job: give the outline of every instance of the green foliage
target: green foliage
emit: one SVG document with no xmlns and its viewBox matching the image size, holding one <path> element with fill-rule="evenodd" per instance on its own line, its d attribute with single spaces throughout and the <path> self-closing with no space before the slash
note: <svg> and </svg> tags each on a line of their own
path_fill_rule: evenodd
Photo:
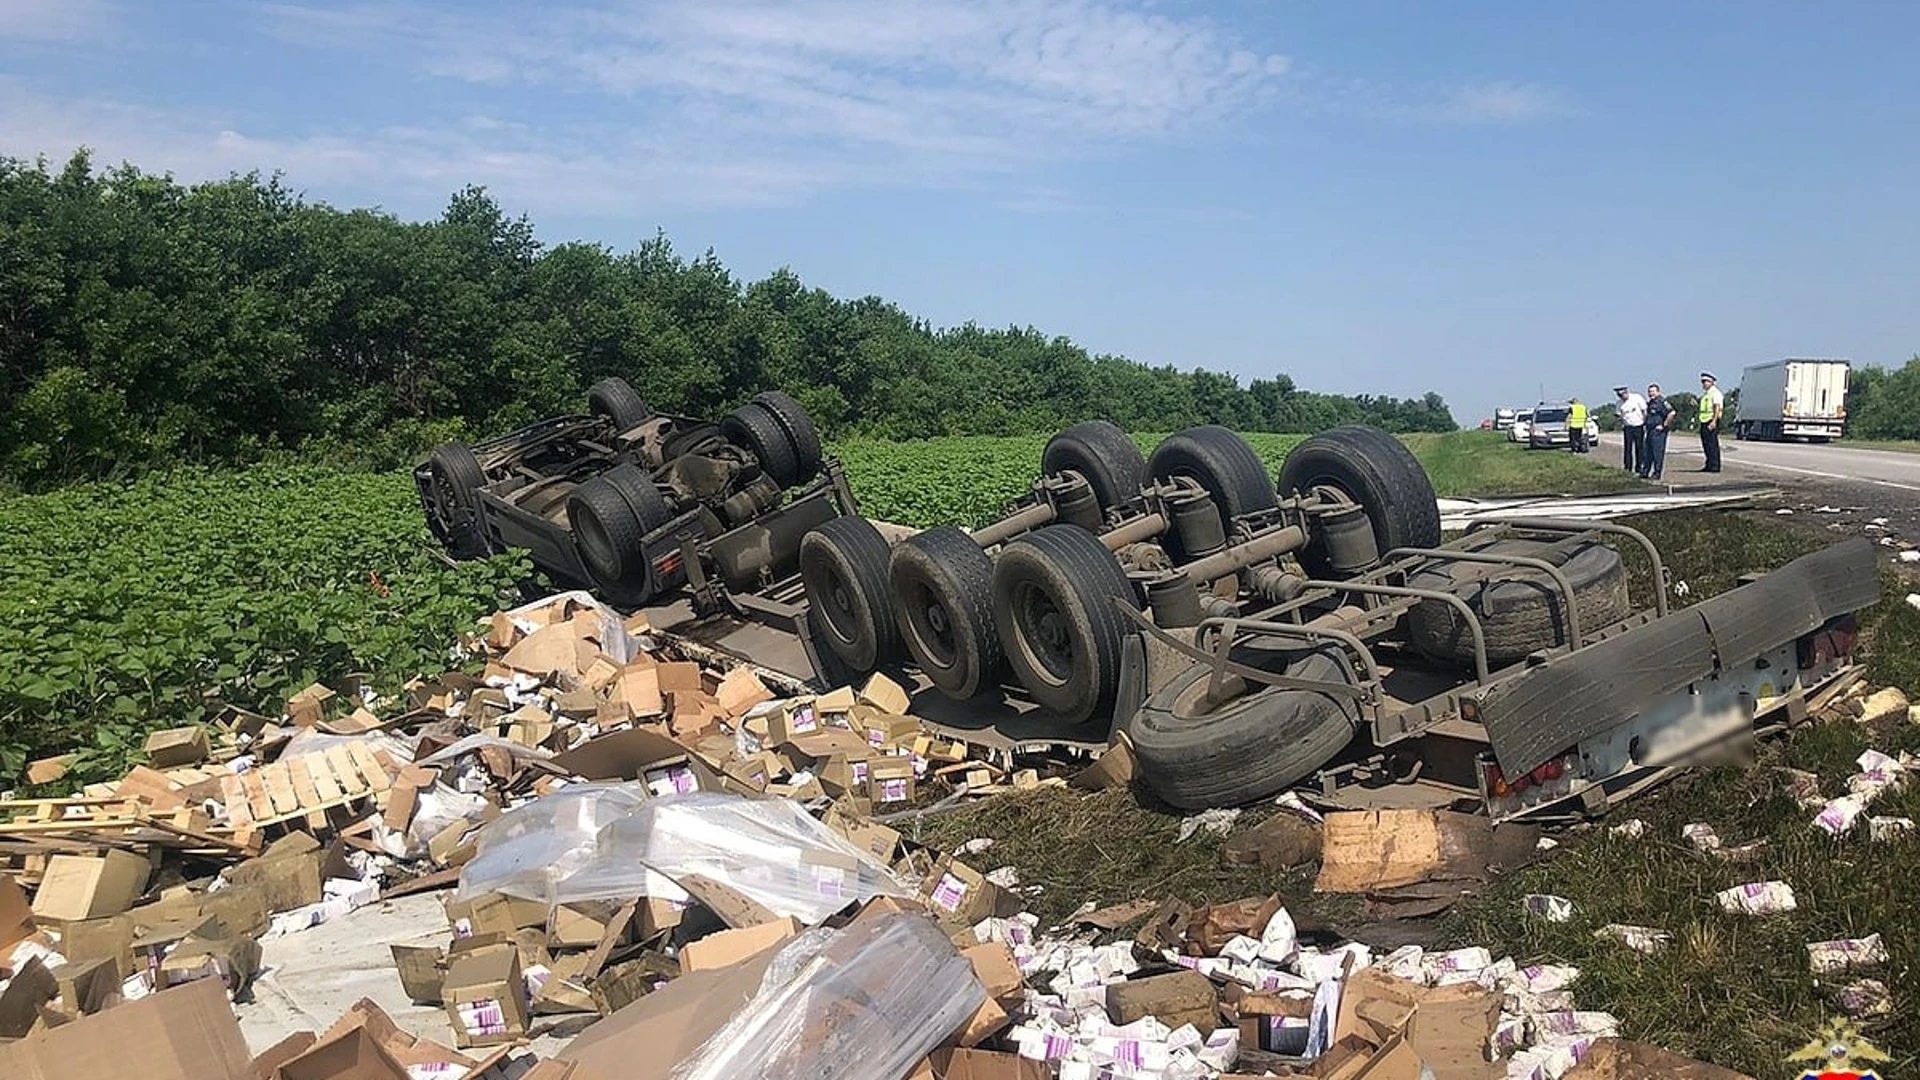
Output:
<svg viewBox="0 0 1920 1080">
<path fill-rule="evenodd" d="M 1850 375 L 1847 436 L 1865 439 L 1898 440 L 1920 439 L 1920 356 L 1915 356 L 1899 369 L 1889 370 L 1876 366 L 1861 366 L 1853 368 Z"/>
<path fill-rule="evenodd" d="M 448 668 L 450 647 L 475 619 L 508 600 L 530 570 L 523 559 L 505 557 L 448 567 L 425 532 L 410 476 L 342 473 L 318 468 L 261 467 L 238 473 L 175 472 L 124 485 L 104 483 L 73 487 L 53 495 L 0 498 L 0 666 L 0 777 L 16 776 L 30 757 L 81 747 L 80 779 L 119 776 L 149 730 L 204 720 L 223 702 L 277 714 L 286 696 L 311 682 L 365 672 L 382 692 L 393 692 L 407 678 Z"/>
<path fill-rule="evenodd" d="M 346 211 L 300 199 L 277 179 L 248 175 L 189 187 L 125 166 L 97 173 L 84 153 L 61 169 L 0 158 L 0 438 L 0 479 L 33 490 L 148 468 L 271 460 L 288 450 L 359 468 L 393 468 L 447 437 L 493 433 L 581 406 L 584 386 L 607 374 L 625 376 L 659 409 L 709 416 L 770 387 L 792 391 L 833 435 L 887 438 L 1038 433 L 1097 416 L 1145 431 L 1216 421 L 1247 430 L 1309 431 L 1361 420 L 1402 431 L 1451 431 L 1455 424 L 1438 394 L 1407 400 L 1300 392 L 1285 375 L 1239 384 L 1230 376 L 1101 356 L 1031 328 L 932 327 L 879 298 L 838 299 L 783 270 L 750 285 L 738 281 L 710 254 L 687 260 L 660 236 L 624 254 L 593 244 L 540 245 L 527 221 L 510 219 L 478 188 L 456 193 L 438 221 L 412 223 L 369 209 Z"/>
</svg>

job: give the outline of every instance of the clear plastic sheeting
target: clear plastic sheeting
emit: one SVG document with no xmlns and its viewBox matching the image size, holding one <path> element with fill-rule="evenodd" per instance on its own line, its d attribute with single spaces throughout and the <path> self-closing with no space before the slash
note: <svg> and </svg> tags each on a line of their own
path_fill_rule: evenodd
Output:
<svg viewBox="0 0 1920 1080">
<path fill-rule="evenodd" d="M 799 804 L 783 799 L 756 800 L 728 794 L 697 792 L 650 800 L 629 815 L 605 827 L 591 857 L 557 884 L 555 903 L 624 899 L 653 894 L 650 885 L 661 875 L 689 888 L 689 879 L 699 877 L 724 885 L 779 917 L 790 916 L 815 925 L 851 903 L 881 896 L 905 897 L 909 891 L 885 866 L 810 816 Z"/>
<path fill-rule="evenodd" d="M 420 761 L 423 766 L 441 765 L 452 762 L 466 755 L 490 748 L 501 750 L 511 755 L 514 765 L 519 768 L 533 761 L 547 760 L 553 756 L 549 751 L 531 747 L 492 735 L 474 734 L 466 736 Z"/>
<path fill-rule="evenodd" d="M 784 945 L 769 967 L 758 991 L 734 1017 L 673 1069 L 672 1080 L 734 1080 L 745 1076 L 770 1080 L 897 1080 L 959 1028 L 988 998 L 969 963 L 927 917 L 910 914 L 893 914 L 858 920 L 838 931 L 812 930 Z"/>
<path fill-rule="evenodd" d="M 353 743 L 361 743 L 374 752 L 386 751 L 396 762 L 405 763 L 413 760 L 413 750 L 408 744 L 384 732 L 353 735 L 330 735 L 313 728 L 303 728 L 290 738 L 277 757 L 278 762 L 328 751 L 333 748 L 342 748 Z"/>
<path fill-rule="evenodd" d="M 637 782 L 574 784 L 514 809 L 480 829 L 474 838 L 477 855 L 462 868 L 456 899 L 463 902 L 491 892 L 554 903 L 557 885 L 601 856 L 599 842 L 603 828 L 632 813 L 649 798 L 643 785 Z"/>
</svg>

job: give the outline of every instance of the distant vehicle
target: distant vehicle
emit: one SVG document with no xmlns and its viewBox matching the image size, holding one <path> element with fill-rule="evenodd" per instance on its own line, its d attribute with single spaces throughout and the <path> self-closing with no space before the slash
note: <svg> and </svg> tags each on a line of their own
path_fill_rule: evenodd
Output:
<svg viewBox="0 0 1920 1080">
<path fill-rule="evenodd" d="M 1506 430 L 1509 442 L 1525 443 L 1528 439 L 1533 416 L 1533 411 L 1529 409 L 1517 411 L 1511 426 Z"/>
<path fill-rule="evenodd" d="M 1494 430 L 1503 432 L 1512 430 L 1518 416 L 1514 409 L 1502 407 L 1496 409 L 1492 425 Z"/>
<path fill-rule="evenodd" d="M 1571 448 L 1572 443 L 1568 423 L 1571 412 L 1571 403 L 1540 403 L 1531 411 L 1524 438 L 1530 449 Z M 1599 446 L 1599 427 L 1590 414 L 1585 426 L 1588 446 Z"/>
<path fill-rule="evenodd" d="M 1808 359 L 1790 358 L 1745 368 L 1739 390 L 1737 415 L 1733 427 L 1736 438 L 1780 441 L 1791 438 L 1805 438 L 1815 442 L 1826 442 L 1844 435 L 1850 364 L 1847 359 Z"/>
<path fill-rule="evenodd" d="M 1480 430 L 1485 431 L 1490 431 L 1494 430 L 1494 421 L 1489 418 L 1483 418 L 1479 426 Z"/>
</svg>

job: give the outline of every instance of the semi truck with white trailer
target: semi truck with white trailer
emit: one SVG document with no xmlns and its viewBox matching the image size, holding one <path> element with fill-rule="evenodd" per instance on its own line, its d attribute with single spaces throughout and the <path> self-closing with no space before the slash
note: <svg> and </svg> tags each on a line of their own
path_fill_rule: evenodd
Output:
<svg viewBox="0 0 1920 1080">
<path fill-rule="evenodd" d="M 1850 364 L 1846 359 L 1790 358 L 1747 367 L 1743 372 L 1733 430 L 1736 438 L 1780 441 L 1796 437 L 1823 443 L 1844 435 Z"/>
</svg>

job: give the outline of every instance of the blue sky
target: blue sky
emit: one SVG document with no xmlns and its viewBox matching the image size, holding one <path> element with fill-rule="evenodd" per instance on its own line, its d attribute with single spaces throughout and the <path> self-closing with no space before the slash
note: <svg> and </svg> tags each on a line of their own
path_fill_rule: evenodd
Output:
<svg viewBox="0 0 1920 1080">
<path fill-rule="evenodd" d="M 1029 324 L 1147 362 L 1225 369 L 1247 378 L 1284 371 L 1311 389 L 1410 395 L 1437 388 L 1464 424 L 1541 392 L 1606 400 L 1615 381 L 1687 386 L 1703 365 L 1723 374 L 1778 355 L 1838 355 L 1895 365 L 1920 349 L 1920 4 L 1542 0 L 1466 3 L 1306 0 L 636 0 L 464 1 L 0 0 L 0 154 L 62 156 L 76 145 L 189 179 L 276 168 L 310 197 L 431 217 L 459 185 L 482 182 L 551 241 L 586 238 L 625 248 L 662 227 L 684 252 L 713 247 L 736 273 L 755 278 L 783 264 L 840 295 L 879 294 L 939 323 Z"/>
</svg>

